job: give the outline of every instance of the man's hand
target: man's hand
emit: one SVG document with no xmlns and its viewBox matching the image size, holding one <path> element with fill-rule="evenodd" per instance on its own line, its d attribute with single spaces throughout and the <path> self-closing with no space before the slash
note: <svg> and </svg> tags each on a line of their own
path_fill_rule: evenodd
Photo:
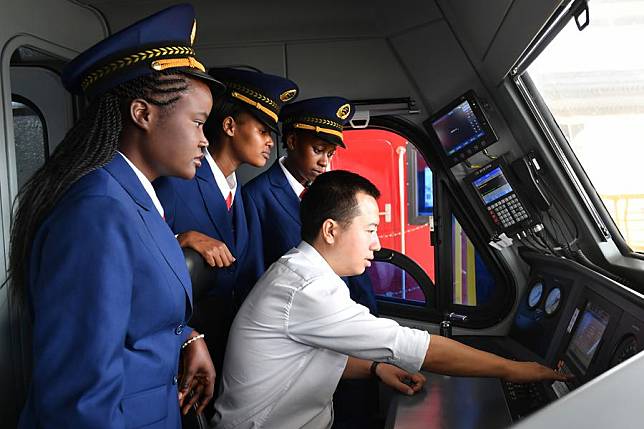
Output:
<svg viewBox="0 0 644 429">
<path fill-rule="evenodd" d="M 393 365 L 381 363 L 376 368 L 376 374 L 381 381 L 388 386 L 402 393 L 409 395 L 413 395 L 422 389 L 426 381 L 425 376 L 420 373 L 411 374 Z"/>
<path fill-rule="evenodd" d="M 506 375 L 503 378 L 508 381 L 516 383 L 525 383 L 546 380 L 557 380 L 562 381 L 569 380 L 571 377 L 535 362 L 521 362 L 509 361 L 511 362 L 508 366 Z"/>
<path fill-rule="evenodd" d="M 182 351 L 181 357 L 179 389 L 179 404 L 184 415 L 187 414 L 190 409 L 194 404 L 198 405 L 196 412 L 201 413 L 212 398 L 214 393 L 214 384 L 216 376 L 215 370 L 204 339 L 198 339 L 187 345 Z M 199 334 L 194 330 L 189 338 L 193 338 Z M 192 393 L 191 397 L 188 393 Z"/>
<path fill-rule="evenodd" d="M 188 231 L 178 235 L 177 238 L 182 248 L 191 248 L 198 252 L 210 266 L 221 268 L 230 266 L 235 260 L 225 243 L 198 232 L 196 231 Z"/>
</svg>

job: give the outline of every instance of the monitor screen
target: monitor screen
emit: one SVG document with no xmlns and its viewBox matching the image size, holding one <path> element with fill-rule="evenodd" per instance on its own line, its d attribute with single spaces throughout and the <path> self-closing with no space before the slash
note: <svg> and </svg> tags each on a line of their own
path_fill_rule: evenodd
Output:
<svg viewBox="0 0 644 429">
<path fill-rule="evenodd" d="M 446 158 L 449 167 L 458 164 L 497 141 L 498 139 L 485 115 L 481 105 L 474 91 L 470 90 L 463 94 L 435 113 L 423 123 L 432 138 L 431 141 Z"/>
<path fill-rule="evenodd" d="M 470 104 L 469 100 L 465 100 L 446 114 L 432 121 L 432 126 L 445 152 L 448 156 L 463 150 L 467 147 L 483 138 L 485 133 L 477 117 Z"/>
<path fill-rule="evenodd" d="M 475 179 L 472 182 L 478 194 L 486 206 L 512 192 L 513 190 L 499 165 L 497 167 Z"/>
<path fill-rule="evenodd" d="M 433 202 L 432 173 L 428 166 L 424 165 L 423 164 L 422 169 L 418 168 L 417 173 L 417 216 L 431 216 L 433 213 Z"/>
<path fill-rule="evenodd" d="M 607 327 L 610 317 L 608 313 L 595 304 L 588 302 L 570 342 L 566 352 L 581 365 L 584 372 L 587 369 L 597 351 L 600 342 Z"/>
</svg>

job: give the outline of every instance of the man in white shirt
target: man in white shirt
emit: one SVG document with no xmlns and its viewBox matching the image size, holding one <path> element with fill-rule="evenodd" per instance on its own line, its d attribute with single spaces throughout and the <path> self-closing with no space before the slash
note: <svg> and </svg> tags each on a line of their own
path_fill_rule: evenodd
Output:
<svg viewBox="0 0 644 429">
<path fill-rule="evenodd" d="M 500 377 L 517 382 L 564 378 L 559 373 L 536 363 L 510 361 L 439 336 L 430 336 L 427 332 L 402 327 L 392 320 L 371 316 L 366 308 L 352 301 L 340 277 L 361 274 L 371 263 L 373 252 L 380 248 L 377 232 L 379 220 L 377 201 L 380 193 L 372 183 L 356 174 L 344 171 L 333 171 L 319 176 L 304 196 L 301 205 L 302 243 L 278 260 L 260 279 L 240 309 L 231 328 L 225 360 L 221 396 L 216 400 L 213 424 L 218 428 L 329 428 L 333 421 L 332 394 L 341 377 L 368 376 L 370 372 L 378 374 L 386 365 L 371 364 L 370 360 L 390 364 L 412 373 L 422 369 L 451 375 Z M 415 386 L 422 385 L 423 381 L 415 379 Z"/>
</svg>

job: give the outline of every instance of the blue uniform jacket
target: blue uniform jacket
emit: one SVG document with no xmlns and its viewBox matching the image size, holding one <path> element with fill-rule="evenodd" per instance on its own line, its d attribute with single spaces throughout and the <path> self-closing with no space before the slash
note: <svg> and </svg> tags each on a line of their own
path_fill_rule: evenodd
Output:
<svg viewBox="0 0 644 429">
<path fill-rule="evenodd" d="M 159 198 L 164 208 L 166 221 L 175 234 L 194 230 L 225 243 L 236 260 L 230 267 L 216 269 L 215 284 L 208 295 L 232 300 L 234 294 L 238 302 L 246 296 L 262 272 L 261 253 L 248 245 L 251 236 L 260 232 L 248 229 L 242 194 L 238 185 L 233 202 L 232 215 L 227 210 L 225 201 L 218 187 L 209 164 L 204 160 L 192 181 L 166 177 L 158 179 L 154 184 Z"/>
<path fill-rule="evenodd" d="M 251 246 L 260 249 L 264 256 L 264 269 L 266 269 L 289 250 L 301 243 L 301 224 L 299 212 L 300 201 L 290 185 L 277 160 L 267 171 L 261 174 L 244 186 L 243 191 L 249 223 L 254 228 L 253 223 L 260 222 L 261 237 L 250 236 Z M 348 277 L 343 279 L 348 286 L 353 300 L 369 308 L 372 314 L 377 314 L 377 306 L 370 279 L 366 273 L 359 276 Z"/>
<path fill-rule="evenodd" d="M 33 317 L 33 374 L 27 402 L 21 416 L 19 428 L 132 428 L 136 427 L 176 429 L 181 427 L 176 384 L 180 347 L 190 331 L 184 324 L 191 314 L 191 284 L 182 253 L 171 231 L 163 221 L 133 170 L 119 154 L 108 165 L 84 176 L 69 189 L 40 227 L 32 244 L 28 275 L 30 301 Z"/>
</svg>

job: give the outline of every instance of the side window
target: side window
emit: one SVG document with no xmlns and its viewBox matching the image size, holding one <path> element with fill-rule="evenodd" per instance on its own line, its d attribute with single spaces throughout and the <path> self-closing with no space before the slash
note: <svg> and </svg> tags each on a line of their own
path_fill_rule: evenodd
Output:
<svg viewBox="0 0 644 429">
<path fill-rule="evenodd" d="M 13 95 L 12 100 L 13 124 L 15 147 L 17 176 L 19 189 L 21 189 L 28 179 L 32 176 L 35 171 L 43 165 L 48 155 L 48 146 L 45 120 L 42 114 L 33 103 L 25 98 Z"/>
<path fill-rule="evenodd" d="M 644 129 L 644 112 L 642 100 L 644 76 L 644 57 L 631 51 L 633 42 L 644 38 L 644 3 L 640 1 L 622 0 L 592 0 L 590 24 L 580 32 L 572 18 L 518 78 L 523 83 L 528 82 L 530 97 L 540 96 L 567 141 L 570 154 L 565 156 L 574 164 L 576 159 L 581 167 L 576 174 L 581 177 L 585 176 L 593 185 L 586 185 L 586 192 L 591 195 L 596 194 L 612 219 L 603 219 L 606 224 L 614 224 L 613 239 L 624 242 L 633 252 L 644 253 L 644 183 L 641 179 L 641 161 L 644 156 L 644 145 L 640 144 Z"/>
<path fill-rule="evenodd" d="M 434 296 L 435 265 L 434 258 L 434 248 L 430 240 L 430 232 L 432 228 L 433 189 L 431 169 L 413 145 L 404 137 L 391 131 L 376 129 L 347 130 L 344 137 L 347 149 L 339 149 L 331 162 L 331 168 L 349 170 L 362 175 L 370 180 L 377 186 L 381 193 L 379 201 L 380 216 L 379 236 L 382 248 L 394 251 L 405 266 L 410 263 L 420 267 L 424 273 L 420 275 L 389 262 L 376 262 L 367 271 L 371 279 L 376 295 L 380 300 L 420 306 L 436 306 L 436 302 L 429 302 L 429 296 Z"/>
<path fill-rule="evenodd" d="M 452 250 L 451 254 L 452 270 L 452 304 L 468 306 L 475 306 L 484 305 L 489 304 L 496 286 L 493 276 L 474 245 L 460 225 L 455 216 L 452 216 L 451 224 Z"/>
</svg>

